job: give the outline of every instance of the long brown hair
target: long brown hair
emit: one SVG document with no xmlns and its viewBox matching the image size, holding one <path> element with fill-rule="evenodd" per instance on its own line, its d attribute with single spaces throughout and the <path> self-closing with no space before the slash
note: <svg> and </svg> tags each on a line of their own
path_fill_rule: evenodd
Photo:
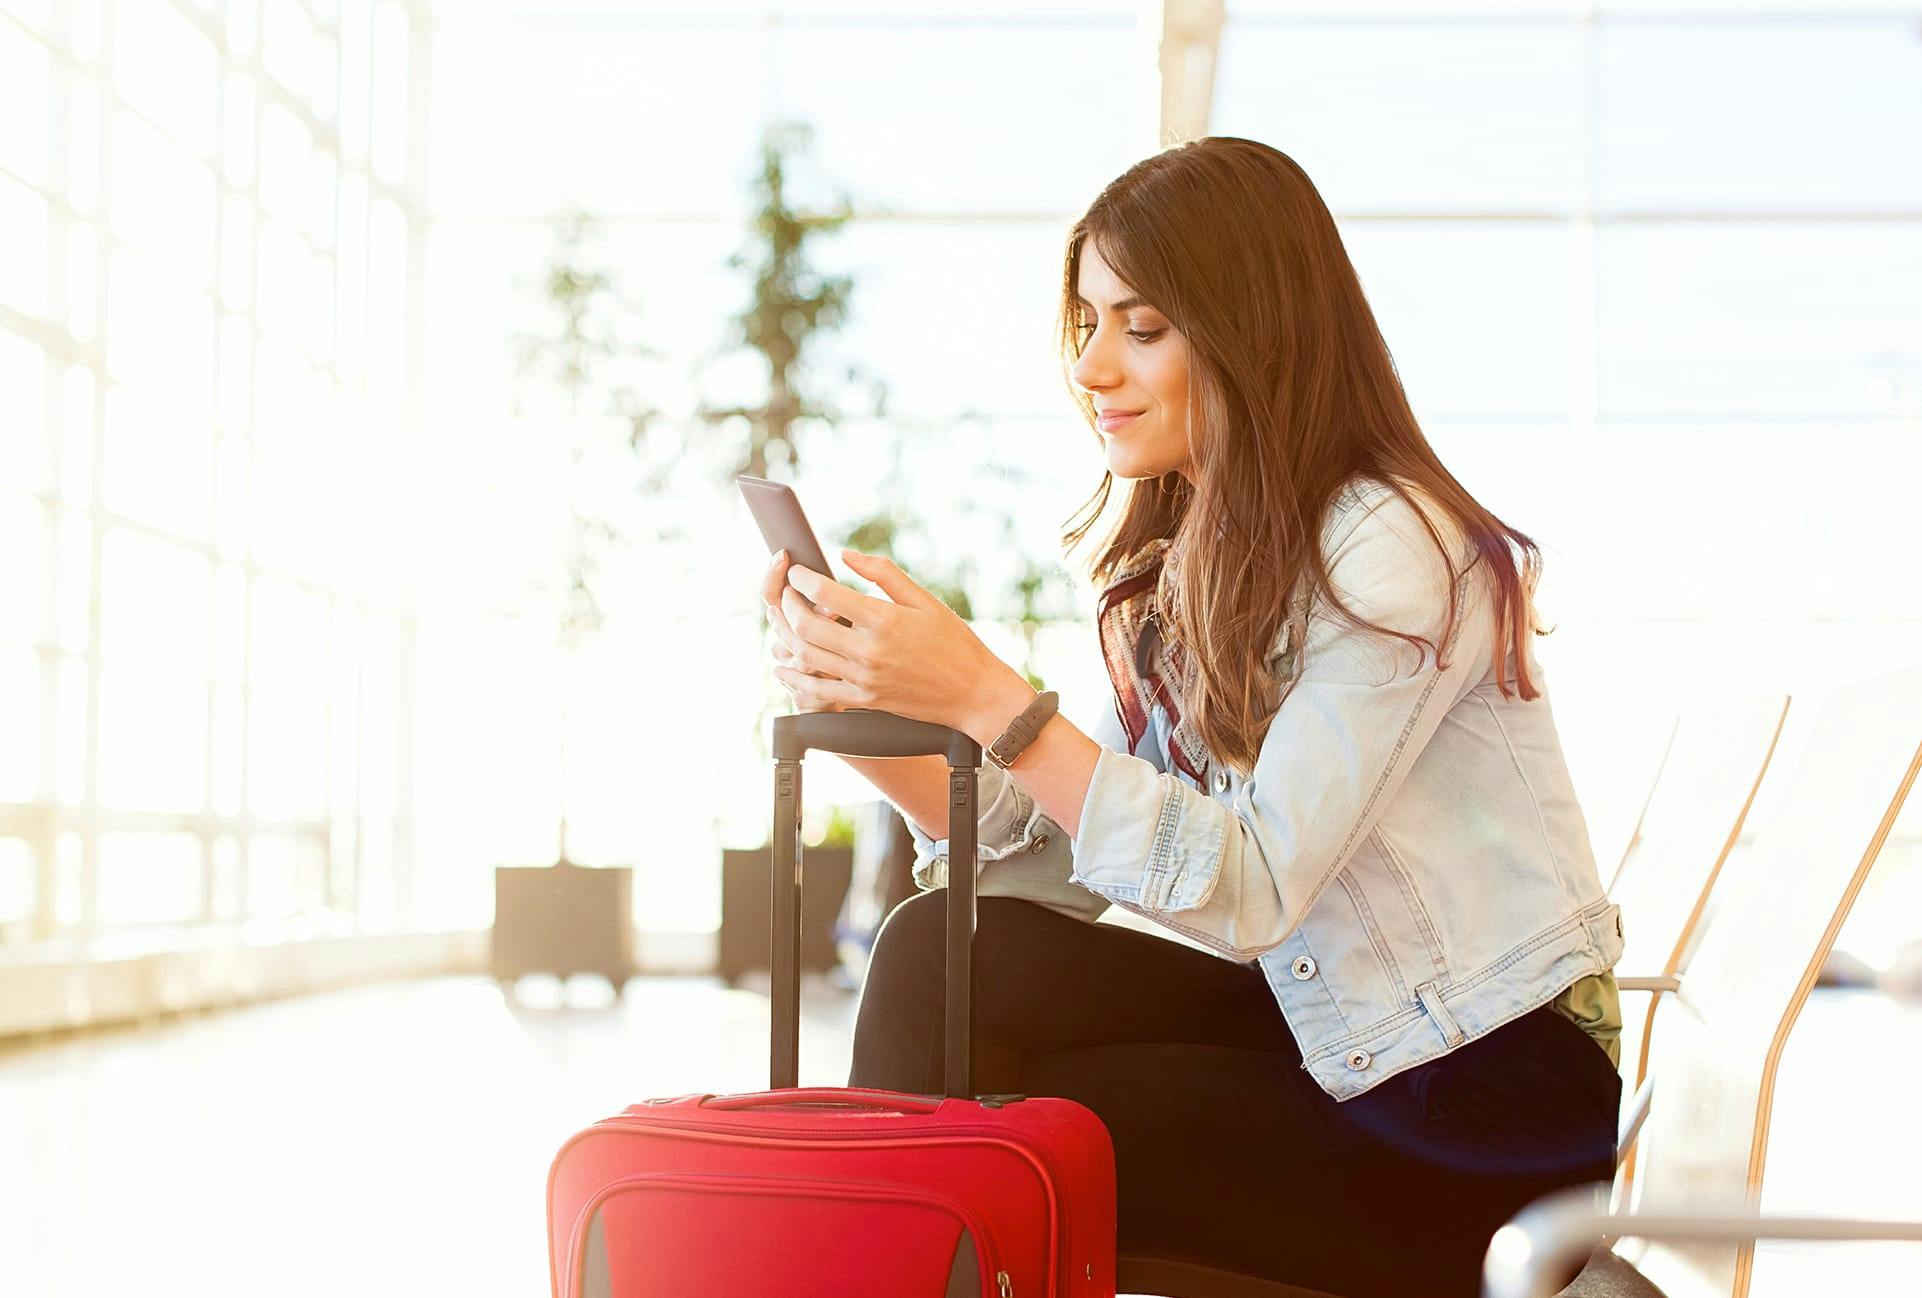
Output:
<svg viewBox="0 0 1922 1298">
<path fill-rule="evenodd" d="M 1496 581 L 1494 669 L 1505 698 L 1504 659 L 1512 648 L 1520 697 L 1540 697 L 1528 671 L 1525 631 L 1547 634 L 1535 624 L 1533 595 L 1541 570 L 1540 547 L 1478 504 L 1442 464 L 1415 420 L 1391 357 L 1330 214 L 1311 180 L 1287 154 L 1250 139 L 1216 136 L 1185 143 L 1137 163 L 1104 189 L 1068 234 L 1059 325 L 1063 366 L 1072 367 L 1081 349 L 1078 275 L 1082 251 L 1090 239 L 1121 282 L 1170 319 L 1189 347 L 1188 442 L 1195 484 L 1176 474 L 1130 482 L 1121 516 L 1088 569 L 1097 589 L 1156 539 L 1168 538 L 1184 559 L 1174 570 L 1183 626 L 1168 629 L 1183 641 L 1195 670 L 1193 694 L 1179 702 L 1215 757 L 1251 772 L 1266 728 L 1284 698 L 1271 656 L 1296 591 L 1318 595 L 1348 623 L 1442 652 L 1431 641 L 1361 619 L 1335 596 L 1320 545 L 1320 519 L 1357 474 L 1380 479 L 1414 508 L 1454 574 L 1442 643 L 1453 643 L 1461 578 L 1485 563 Z M 1403 484 L 1436 502 L 1478 555 L 1459 572 L 1434 525 Z M 1105 471 L 1082 522 L 1062 536 L 1070 552 L 1105 510 L 1116 479 Z M 1094 429 L 1094 401 L 1069 378 L 1069 389 Z"/>
</svg>

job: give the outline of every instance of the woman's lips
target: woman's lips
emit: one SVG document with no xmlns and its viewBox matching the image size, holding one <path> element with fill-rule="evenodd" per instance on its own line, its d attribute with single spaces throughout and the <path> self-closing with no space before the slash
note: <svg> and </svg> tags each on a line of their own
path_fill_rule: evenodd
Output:
<svg viewBox="0 0 1922 1298">
<path fill-rule="evenodd" d="M 1099 425 L 1103 431 L 1111 431 L 1144 412 L 1137 411 L 1135 412 L 1121 412 L 1100 415 L 1098 419 Z"/>
</svg>

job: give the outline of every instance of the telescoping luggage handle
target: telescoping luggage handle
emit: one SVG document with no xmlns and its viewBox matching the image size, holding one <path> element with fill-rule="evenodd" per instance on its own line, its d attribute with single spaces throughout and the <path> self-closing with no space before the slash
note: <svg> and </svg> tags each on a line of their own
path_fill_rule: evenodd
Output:
<svg viewBox="0 0 1922 1298">
<path fill-rule="evenodd" d="M 971 946 L 976 920 L 975 870 L 953 868 L 953 861 L 976 861 L 978 825 L 977 795 L 981 745 L 962 731 L 881 711 L 848 709 L 777 716 L 773 721 L 773 748 L 776 761 L 772 875 L 772 997 L 771 1086 L 778 1089 L 798 1086 L 801 915 L 801 764 L 810 749 L 869 758 L 943 754 L 949 763 L 949 883 L 947 893 L 945 1086 L 948 1097 L 970 1098 Z"/>
</svg>

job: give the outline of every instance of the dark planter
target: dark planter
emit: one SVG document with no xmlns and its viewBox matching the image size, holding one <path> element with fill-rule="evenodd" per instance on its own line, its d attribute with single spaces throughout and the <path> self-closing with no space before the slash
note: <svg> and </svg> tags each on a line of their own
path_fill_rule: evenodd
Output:
<svg viewBox="0 0 1922 1298">
<path fill-rule="evenodd" d="M 734 984 L 749 970 L 769 970 L 771 962 L 772 925 L 770 888 L 771 848 L 723 850 L 722 922 L 718 946 L 717 971 L 726 982 Z M 822 846 L 802 849 L 803 877 L 801 963 L 803 972 L 826 972 L 840 965 L 834 929 L 852 875 L 853 848 Z"/>
<path fill-rule="evenodd" d="M 564 978 L 578 972 L 605 976 L 618 996 L 634 970 L 631 867 L 585 867 L 566 862 L 546 867 L 495 867 L 496 902 L 489 967 L 496 978 L 507 982 L 529 972 L 551 973 Z"/>
</svg>

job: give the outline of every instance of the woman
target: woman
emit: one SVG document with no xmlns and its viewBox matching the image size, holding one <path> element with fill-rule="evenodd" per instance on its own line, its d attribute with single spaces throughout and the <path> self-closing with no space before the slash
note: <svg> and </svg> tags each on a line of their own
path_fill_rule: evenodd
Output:
<svg viewBox="0 0 1922 1298">
<path fill-rule="evenodd" d="M 1215 136 L 1146 159 L 1109 185 L 1068 235 L 1061 343 L 1077 403 L 1097 431 L 1110 468 L 1070 549 L 1105 508 L 1114 477 L 1129 482 L 1122 515 L 1094 563 L 1098 631 L 1116 700 L 1087 734 L 1057 714 L 1008 765 L 983 763 L 975 1007 L 975 1089 L 1067 1096 L 1099 1113 L 1116 1143 L 1120 1252 L 1189 1260 L 1346 1295 L 1473 1294 L 1490 1233 L 1534 1196 L 1613 1173 L 1620 914 L 1603 893 L 1531 645 L 1540 550 L 1477 503 L 1442 465 L 1420 431 L 1333 222 L 1313 185 L 1288 156 L 1253 141 Z M 780 677 L 802 710 L 871 707 L 952 726 L 989 746 L 1036 697 L 1028 683 L 889 560 L 842 552 L 888 599 L 871 598 L 777 557 L 766 586 Z M 897 907 L 878 934 L 857 1019 L 850 1084 L 933 1093 L 942 1089 L 942 904 L 932 890 Z M 923 889 L 946 884 L 946 769 L 938 758 L 851 760 L 910 820 Z M 1093 921 L 1112 903 L 1187 936 L 1192 946 Z"/>
</svg>

